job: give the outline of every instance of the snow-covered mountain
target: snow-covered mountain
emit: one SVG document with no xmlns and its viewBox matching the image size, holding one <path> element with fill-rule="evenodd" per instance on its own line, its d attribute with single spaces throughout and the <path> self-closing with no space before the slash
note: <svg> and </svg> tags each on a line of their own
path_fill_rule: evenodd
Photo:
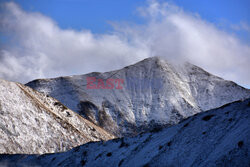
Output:
<svg viewBox="0 0 250 167">
<path fill-rule="evenodd" d="M 72 111 L 53 98 L 32 89 L 19 83 L 10 82 L 0 79 L 0 153 L 9 153 L 7 154 L 19 153 L 34 154 L 49 153 L 65 151 L 90 141 L 108 140 L 114 138 L 114 136 Z"/>
<path fill-rule="evenodd" d="M 224 80 L 207 72 L 196 66 L 189 63 L 185 63 L 177 65 L 172 64 L 162 58 L 156 57 L 152 57 L 120 70 L 102 73 L 95 72 L 84 75 L 72 76 L 49 79 L 41 79 L 30 82 L 27 85 L 39 91 L 49 95 L 57 99 L 72 110 L 77 112 L 89 120 L 110 132 L 118 136 L 123 136 L 137 134 L 143 131 L 152 129 L 158 126 L 165 126 L 176 123 L 183 119 L 200 112 L 215 108 L 234 101 L 250 97 L 250 91 L 238 85 L 231 81 Z M 123 80 L 122 88 L 117 90 L 118 83 L 113 82 L 116 88 L 112 89 L 87 89 L 87 77 L 94 77 L 97 79 L 118 79 Z"/>
<path fill-rule="evenodd" d="M 111 167 L 126 166 L 145 166 L 143 167 L 152 166 L 180 166 L 184 167 L 195 166 L 219 166 L 248 167 L 250 163 L 250 103 L 250 99 L 245 100 L 232 103 L 219 108 L 197 114 L 186 119 L 176 125 L 161 130 L 157 129 L 153 132 L 142 134 L 132 138 L 126 138 L 116 139 L 105 142 L 99 142 L 89 143 L 73 149 L 67 152 L 54 154 L 36 155 L 0 155 L 0 165 L 13 166 L 17 165 L 22 166 L 72 166 L 93 166 L 98 167 L 107 166 Z"/>
</svg>

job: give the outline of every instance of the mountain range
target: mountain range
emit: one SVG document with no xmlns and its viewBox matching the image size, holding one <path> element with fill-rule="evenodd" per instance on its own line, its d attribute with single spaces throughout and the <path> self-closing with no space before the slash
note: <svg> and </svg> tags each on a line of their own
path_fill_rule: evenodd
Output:
<svg viewBox="0 0 250 167">
<path fill-rule="evenodd" d="M 250 126 L 249 122 L 250 102 L 250 90 L 243 87 L 231 81 L 225 80 L 206 71 L 199 67 L 187 62 L 177 63 L 170 62 L 160 57 L 151 57 L 121 69 L 104 73 L 94 72 L 82 75 L 67 76 L 55 78 L 39 79 L 23 84 L 0 79 L 0 166 L 130 166 L 245 166 L 249 166 L 250 162 Z"/>
</svg>

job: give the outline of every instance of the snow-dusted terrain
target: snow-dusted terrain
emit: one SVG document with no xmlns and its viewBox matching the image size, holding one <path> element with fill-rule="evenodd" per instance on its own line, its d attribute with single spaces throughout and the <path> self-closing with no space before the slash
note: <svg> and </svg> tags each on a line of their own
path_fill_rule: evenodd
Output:
<svg viewBox="0 0 250 167">
<path fill-rule="evenodd" d="M 0 79 L 0 153 L 10 153 L 8 154 L 17 153 L 35 154 L 58 152 L 65 151 L 90 141 L 108 140 L 113 138 L 114 136 L 72 111 L 53 98 L 38 92 L 28 87 L 18 83 L 10 82 Z"/>
<path fill-rule="evenodd" d="M 178 65 L 171 64 L 162 58 L 156 57 L 152 57 L 120 70 L 103 73 L 92 73 L 84 75 L 54 78 L 55 79 L 41 79 L 30 82 L 27 85 L 39 91 L 49 95 L 57 99 L 72 110 L 77 112 L 89 120 L 102 127 L 108 131 L 118 136 L 123 136 L 137 134 L 143 131 L 152 129 L 158 126 L 166 126 L 177 123 L 181 120 L 197 113 L 218 107 L 234 101 L 250 97 L 250 91 L 238 85 L 231 81 L 228 81 L 213 75 L 196 66 L 189 63 L 185 63 Z M 124 79 L 123 89 L 87 89 L 86 77 L 96 77 L 96 79 Z M 118 87 L 116 82 L 115 87 Z"/>
<path fill-rule="evenodd" d="M 63 153 L 39 155 L 0 155 L 0 165 L 13 166 L 17 165 L 22 166 L 90 166 L 101 167 L 106 166 L 113 167 L 122 166 L 145 166 L 143 167 L 154 166 L 201 166 L 208 167 L 206 166 L 248 167 L 250 163 L 250 99 L 235 102 L 216 109 L 194 115 L 182 121 L 178 124 L 161 130 L 157 129 L 154 131 L 139 135 L 137 137 L 116 139 L 105 142 L 95 142 L 86 144 Z"/>
</svg>

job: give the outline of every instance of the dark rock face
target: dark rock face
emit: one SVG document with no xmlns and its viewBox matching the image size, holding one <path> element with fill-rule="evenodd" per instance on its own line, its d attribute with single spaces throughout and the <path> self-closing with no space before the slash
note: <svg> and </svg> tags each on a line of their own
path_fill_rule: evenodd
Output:
<svg viewBox="0 0 250 167">
<path fill-rule="evenodd" d="M 89 101 L 80 101 L 78 105 L 79 111 L 78 109 L 78 113 L 84 117 L 85 118 L 96 124 L 97 122 L 95 121 L 99 119 L 97 117 L 96 119 L 96 114 L 99 113 L 99 110 L 97 106 L 91 102 Z"/>
</svg>

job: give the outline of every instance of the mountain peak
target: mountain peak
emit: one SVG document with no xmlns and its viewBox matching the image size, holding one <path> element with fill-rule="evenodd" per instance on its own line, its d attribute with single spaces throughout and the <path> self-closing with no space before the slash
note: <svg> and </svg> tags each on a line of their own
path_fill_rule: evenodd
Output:
<svg viewBox="0 0 250 167">
<path fill-rule="evenodd" d="M 143 60 L 135 64 L 126 67 L 122 69 L 103 73 L 91 73 L 83 75 L 52 79 L 41 82 L 34 81 L 27 84 L 29 86 L 37 90 L 50 95 L 60 101 L 72 110 L 77 112 L 89 120 L 118 136 L 131 135 L 146 131 L 157 126 L 166 126 L 177 123 L 181 120 L 197 113 L 221 106 L 231 102 L 250 97 L 250 91 L 230 81 L 223 80 L 223 79 L 213 75 L 198 67 L 189 63 L 185 63 L 173 64 L 161 57 L 152 57 Z M 123 80 L 122 89 L 87 89 L 87 77 L 94 77 L 97 81 L 102 79 L 105 83 L 107 79 L 118 79 Z"/>
</svg>

